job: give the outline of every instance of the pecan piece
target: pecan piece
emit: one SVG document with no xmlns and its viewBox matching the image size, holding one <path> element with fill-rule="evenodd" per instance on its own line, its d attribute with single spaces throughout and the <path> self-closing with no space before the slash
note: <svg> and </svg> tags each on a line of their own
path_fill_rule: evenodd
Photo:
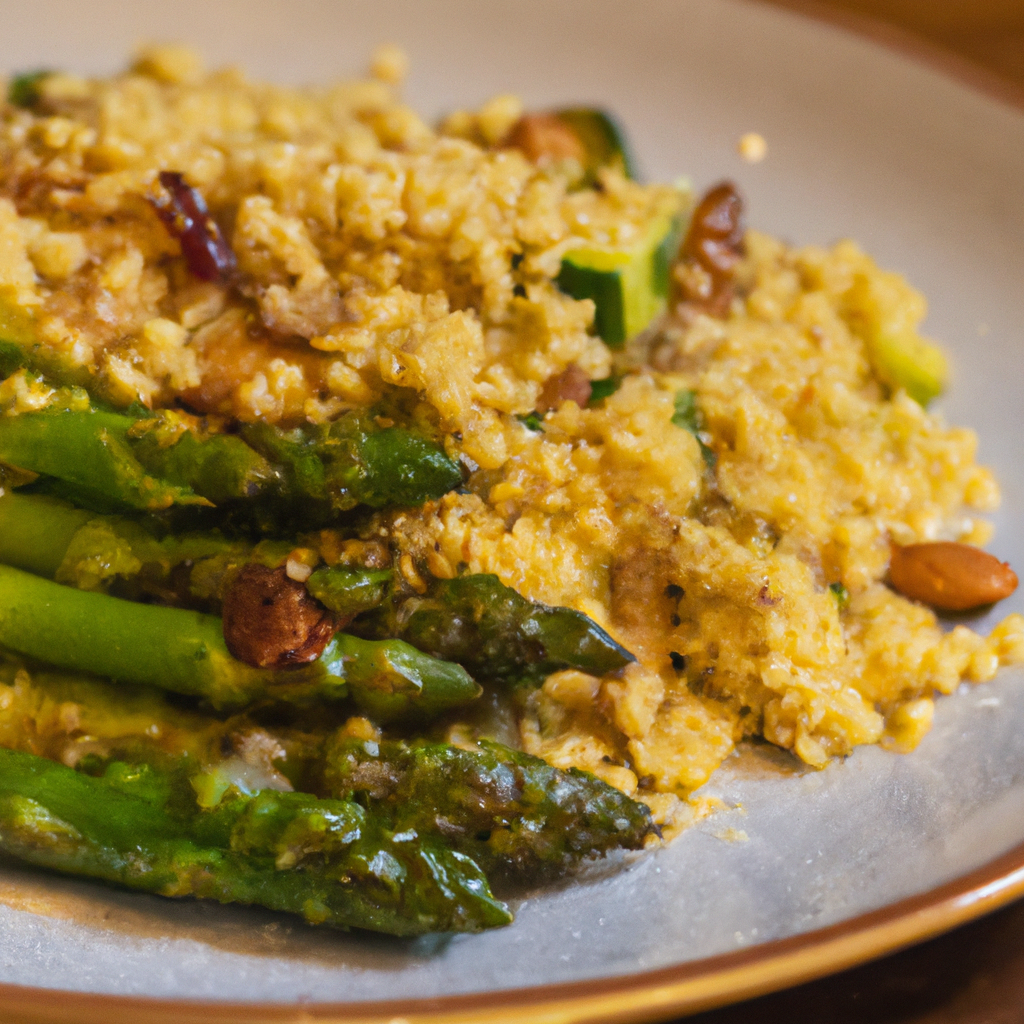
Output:
<svg viewBox="0 0 1024 1024">
<path fill-rule="evenodd" d="M 541 113 L 525 114 L 513 127 L 503 142 L 503 147 L 519 149 L 531 163 L 541 165 L 572 159 L 584 163 L 586 156 L 583 145 L 573 129 L 555 114 Z"/>
<path fill-rule="evenodd" d="M 226 596 L 223 605 L 223 630 L 228 649 L 234 657 L 254 667 L 279 668 L 310 663 L 319 657 L 340 626 L 333 615 L 309 594 L 303 584 L 289 578 L 285 566 L 273 569 L 257 564 L 249 564 L 239 571 Z"/>
</svg>

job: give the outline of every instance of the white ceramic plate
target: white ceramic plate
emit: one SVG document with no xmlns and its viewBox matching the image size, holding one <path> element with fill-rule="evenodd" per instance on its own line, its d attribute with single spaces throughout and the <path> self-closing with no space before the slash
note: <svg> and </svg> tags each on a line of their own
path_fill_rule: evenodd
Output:
<svg viewBox="0 0 1024 1024">
<path fill-rule="evenodd" d="M 45 1019 L 291 1019 L 301 1003 L 306 1019 L 580 1020 L 643 1019 L 758 991 L 864 958 L 964 919 L 1024 887 L 1024 675 L 1004 672 L 996 681 L 941 701 L 933 734 L 908 758 L 866 748 L 823 772 L 796 773 L 771 757 L 747 755 L 716 776 L 712 788 L 746 811 L 723 813 L 622 873 L 530 898 L 510 929 L 481 936 L 403 942 L 317 931 L 261 911 L 166 901 L 5 866 L 0 873 L 0 984 L 0 1007 Z M 1024 464 L 1019 451 L 1024 291 L 1024 115 L 889 50 L 790 13 L 737 0 L 409 0 L 237 0 L 37 1 L 4 7 L 4 62 L 10 71 L 55 66 L 91 73 L 112 73 L 142 39 L 184 39 L 203 47 L 211 63 L 242 62 L 255 77 L 314 82 L 359 72 L 373 44 L 395 40 L 413 56 L 408 96 L 428 116 L 514 89 L 532 106 L 591 101 L 617 111 L 629 128 L 644 171 L 653 179 L 688 174 L 698 187 L 732 176 L 747 196 L 751 223 L 800 243 L 856 237 L 882 264 L 902 271 L 932 299 L 928 330 L 953 351 L 954 385 L 944 405 L 950 419 L 978 429 L 982 456 L 1005 482 L 994 553 L 1024 566 Z M 736 156 L 736 139 L 752 129 L 768 138 L 768 161 L 746 166 Z M 91 998 L 85 993 L 164 999 L 148 1005 Z M 1024 607 L 1020 595 L 999 608 L 999 614 Z M 747 842 L 724 840 L 729 828 L 746 832 Z M 20 986 L 55 990 L 50 997 Z"/>
</svg>

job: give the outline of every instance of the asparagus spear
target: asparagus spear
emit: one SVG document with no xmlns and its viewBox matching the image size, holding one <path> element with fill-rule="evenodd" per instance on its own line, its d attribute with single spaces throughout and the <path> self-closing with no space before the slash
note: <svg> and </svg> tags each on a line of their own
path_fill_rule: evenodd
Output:
<svg viewBox="0 0 1024 1024">
<path fill-rule="evenodd" d="M 400 595 L 351 627 L 367 637 L 398 636 L 424 652 L 461 664 L 477 677 L 506 680 L 538 678 L 562 668 L 575 668 L 598 675 L 616 671 L 636 659 L 587 616 L 575 610 L 531 602 L 500 582 L 496 575 L 482 574 L 435 581 L 425 597 Z"/>
<path fill-rule="evenodd" d="M 73 677 L 34 672 L 30 680 L 22 671 L 20 689 L 6 699 L 0 717 L 0 744 L 65 760 L 83 734 L 91 738 L 103 755 L 161 767 L 185 760 L 203 775 L 192 783 L 197 792 L 215 794 L 202 804 L 215 805 L 233 787 L 246 791 L 254 783 L 244 766 L 258 763 L 285 773 L 297 787 L 324 797 L 356 800 L 398 831 L 415 830 L 421 837 L 432 835 L 473 858 L 487 871 L 507 878 L 534 880 L 571 870 L 585 858 L 600 856 L 616 848 L 639 849 L 656 830 L 646 808 L 586 772 L 559 770 L 530 755 L 485 740 L 475 751 L 430 742 L 367 742 L 340 731 L 329 737 L 278 727 L 263 730 L 245 716 L 220 721 L 174 707 L 154 693 Z M 52 706 L 74 703 L 73 733 L 53 735 Z M 236 753 L 225 761 L 225 750 L 246 751 L 246 737 L 256 734 L 263 738 L 254 751 L 277 750 L 242 763 Z M 35 725 L 37 716 L 46 732 L 41 736 Z"/>
<path fill-rule="evenodd" d="M 615 848 L 640 849 L 648 836 L 657 833 L 648 809 L 585 771 L 556 769 L 537 757 L 484 740 L 477 751 L 442 744 L 364 741 L 340 736 L 328 744 L 324 760 L 324 789 L 333 796 L 364 800 L 375 814 L 386 809 L 400 829 L 411 828 L 422 834 L 438 830 L 453 847 L 468 854 L 488 872 L 531 879 L 565 873 L 585 859 L 603 855 Z"/>
<path fill-rule="evenodd" d="M 152 417 L 132 423 L 127 430 L 133 454 L 154 475 L 171 483 L 190 488 L 216 505 L 234 500 L 254 498 L 277 483 L 278 473 L 265 458 L 236 436 L 221 434 L 198 435 L 190 429 L 184 429 L 181 416 L 165 410 Z"/>
<path fill-rule="evenodd" d="M 311 664 L 280 670 L 254 668 L 232 657 L 225 644 L 221 619 L 203 613 L 134 602 L 63 586 L 14 568 L 0 565 L 0 645 L 50 665 L 205 698 L 215 708 L 240 707 L 258 700 L 308 701 L 318 697 L 335 701 L 351 695 L 359 705 L 382 721 L 400 717 L 430 715 L 477 698 L 481 689 L 460 666 L 429 657 L 398 640 L 371 642 L 338 633 L 319 658 Z"/>
<path fill-rule="evenodd" d="M 269 526 L 320 526 L 355 506 L 419 505 L 461 484 L 460 468 L 437 445 L 400 427 L 378 428 L 366 414 L 352 412 L 331 424 L 286 430 L 264 423 L 246 426 L 242 438 L 221 434 L 201 435 L 185 427 L 172 413 L 140 418 L 110 412 L 56 408 L 0 418 L 0 462 L 56 479 L 76 502 L 102 510 L 127 508 L 154 512 L 175 505 L 235 504 L 255 511 Z"/>
<path fill-rule="evenodd" d="M 45 410 L 0 418 L 0 461 L 37 473 L 58 478 L 86 503 L 102 507 L 125 507 L 149 511 L 164 509 L 176 504 L 209 505 L 209 501 L 186 486 L 181 486 L 150 475 L 134 455 L 126 437 L 133 420 L 115 414 L 93 411 Z"/>
<path fill-rule="evenodd" d="M 471 857 L 491 876 L 532 881 L 570 871 L 582 861 L 620 848 L 639 849 L 657 831 L 646 808 L 584 772 L 558 770 L 529 755 L 488 742 L 472 750 L 419 741 L 367 743 L 341 731 L 330 737 L 277 727 L 268 732 L 243 715 L 223 722 L 174 707 L 152 692 L 134 691 L 72 676 L 21 672 L 19 688 L 5 700 L 0 720 L 0 744 L 62 760 L 79 756 L 81 738 L 104 755 L 167 770 L 167 765 L 191 764 L 192 784 L 203 806 L 218 806 L 226 792 L 250 793 L 275 783 L 248 766 L 266 765 L 280 782 L 282 770 L 297 786 L 323 797 L 356 800 L 391 828 L 437 839 Z M 53 734 L 52 705 L 70 702 L 77 708 L 72 733 Z M 40 734 L 34 724 L 38 717 L 46 733 Z M 229 745 L 237 753 L 224 759 Z"/>
<path fill-rule="evenodd" d="M 0 565 L 0 645 L 48 664 L 206 698 L 215 707 L 239 706 L 266 695 L 273 688 L 275 676 L 232 659 L 224 643 L 220 619 L 196 612 L 137 603 L 62 586 L 10 567 Z"/>
<path fill-rule="evenodd" d="M 242 435 L 246 442 L 281 468 L 285 477 L 284 494 L 313 507 L 324 520 L 362 504 L 372 507 L 419 505 L 431 498 L 439 497 L 462 483 L 460 468 L 437 445 L 400 427 L 379 428 L 364 412 L 354 411 L 329 424 L 285 430 L 260 422 L 243 427 Z"/>
<path fill-rule="evenodd" d="M 283 563 L 295 544 L 263 541 L 255 546 L 243 540 L 227 538 L 217 531 L 171 534 L 160 538 L 138 523 L 124 517 L 97 515 L 47 495 L 12 492 L 0 495 L 0 562 L 82 589 L 102 589 L 117 580 L 117 596 L 160 598 L 166 603 L 216 608 L 223 596 L 223 588 L 234 570 L 252 560 L 273 567 Z M 387 595 L 392 571 L 336 567 L 320 567 L 306 581 L 308 592 L 343 620 L 381 604 Z"/>
<path fill-rule="evenodd" d="M 204 505 L 254 497 L 277 481 L 275 469 L 265 459 L 237 437 L 217 434 L 198 436 L 170 412 L 140 419 L 132 416 L 95 410 L 48 409 L 0 419 L 0 460 L 62 481 L 74 494 L 97 507 L 125 507 L 153 512 L 174 505 Z"/>
<path fill-rule="evenodd" d="M 481 689 L 462 667 L 452 662 L 428 656 L 399 639 L 370 641 L 339 632 L 321 658 L 330 672 L 339 674 L 347 681 L 353 701 L 374 720 L 384 723 L 407 718 L 432 717 L 448 709 L 467 703 L 480 695 Z"/>
<path fill-rule="evenodd" d="M 352 411 L 330 424 L 285 430 L 260 422 L 243 429 L 244 440 L 216 435 L 199 437 L 187 430 L 173 444 L 164 432 L 135 431 L 140 440 L 129 453 L 139 465 L 133 465 L 121 450 L 113 451 L 111 437 L 120 440 L 139 421 L 107 412 L 102 423 L 79 412 L 77 421 L 64 420 L 62 426 L 79 451 L 88 456 L 103 475 L 76 468 L 75 459 L 42 453 L 51 410 L 6 418 L 0 426 L 0 461 L 56 477 L 77 488 L 77 497 L 99 499 L 134 508 L 165 508 L 199 494 L 215 504 L 231 499 L 245 499 L 263 491 L 279 472 L 287 479 L 278 489 L 276 514 L 304 523 L 326 522 L 339 512 L 363 504 L 378 508 L 394 505 L 415 506 L 446 493 L 462 483 L 460 468 L 439 446 L 412 431 L 396 426 L 382 427 L 365 411 Z M 68 367 L 38 340 L 32 313 L 19 306 L 11 289 L 0 287 L 0 374 L 5 376 L 24 366 L 61 385 L 95 386 L 96 382 L 85 369 Z M 12 448 L 24 461 L 4 456 L 4 436 L 13 420 L 30 417 L 13 431 L 20 443 Z M 138 472 L 141 464 L 164 481 L 166 489 L 150 495 L 147 474 Z M 157 419 L 173 423 L 175 415 L 164 411 Z M 51 467 L 35 469 L 36 461 Z"/>
<path fill-rule="evenodd" d="M 115 589 L 118 596 L 216 611 L 236 570 L 252 561 L 270 567 L 283 564 L 295 546 L 293 542 L 262 541 L 258 543 L 224 536 L 218 529 L 160 536 L 163 531 L 157 521 L 91 513 L 50 495 L 15 491 L 0 495 L 0 562 L 82 589 Z M 369 580 L 379 581 L 380 573 L 339 570 L 340 576 L 327 588 L 336 590 L 339 604 L 347 588 L 353 591 L 351 602 L 365 608 L 375 588 L 366 585 Z M 335 570 L 320 570 L 322 580 L 333 580 Z"/>
<path fill-rule="evenodd" d="M 0 562 L 83 589 L 103 589 L 115 581 L 137 580 L 135 587 L 125 587 L 148 597 L 173 595 L 172 584 L 187 585 L 180 603 L 189 603 L 188 597 L 207 598 L 209 585 L 205 580 L 194 595 L 190 593 L 191 575 L 171 581 L 175 569 L 187 563 L 191 565 L 216 558 L 221 575 L 231 566 L 259 556 L 250 543 L 228 539 L 216 531 L 158 537 L 137 522 L 118 516 L 105 516 L 83 510 L 52 496 L 14 491 L 0 495 Z M 211 575 L 210 571 L 200 573 L 204 578 Z"/>
<path fill-rule="evenodd" d="M 392 575 L 391 570 L 370 570 L 339 567 L 324 567 L 314 571 L 305 582 L 310 594 L 337 615 L 347 619 L 378 606 L 385 600 Z"/>
<path fill-rule="evenodd" d="M 52 578 L 56 575 L 76 535 L 94 517 L 93 513 L 75 508 L 67 503 L 44 495 L 24 495 L 13 491 L 0 496 L 0 562 Z"/>
<path fill-rule="evenodd" d="M 0 749 L 0 848 L 31 863 L 170 896 L 192 895 L 298 913 L 312 923 L 365 928 L 397 935 L 415 935 L 433 931 L 477 931 L 511 922 L 507 908 L 491 896 L 485 876 L 469 857 L 409 833 L 390 833 L 370 814 L 350 801 L 320 800 L 305 794 L 264 791 L 251 798 L 238 797 L 210 812 L 199 811 L 176 780 L 147 767 L 113 762 L 98 779 L 34 755 Z"/>
</svg>

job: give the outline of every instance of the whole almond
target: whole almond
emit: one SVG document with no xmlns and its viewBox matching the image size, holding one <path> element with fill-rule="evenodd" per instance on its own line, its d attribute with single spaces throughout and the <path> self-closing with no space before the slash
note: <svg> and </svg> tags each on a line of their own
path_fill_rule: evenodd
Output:
<svg viewBox="0 0 1024 1024">
<path fill-rule="evenodd" d="M 952 542 L 934 542 L 893 547 L 890 565 L 890 580 L 894 589 L 905 596 L 942 610 L 962 611 L 993 603 L 1012 594 L 1018 585 L 1017 576 L 1007 563 L 1001 562 L 992 555 L 974 546 Z"/>
</svg>

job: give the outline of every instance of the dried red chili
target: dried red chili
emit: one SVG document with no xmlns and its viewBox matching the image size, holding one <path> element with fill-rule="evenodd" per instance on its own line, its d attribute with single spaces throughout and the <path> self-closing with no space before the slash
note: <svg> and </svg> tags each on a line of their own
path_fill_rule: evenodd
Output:
<svg viewBox="0 0 1024 1024">
<path fill-rule="evenodd" d="M 284 567 L 274 569 L 251 563 L 240 571 L 225 598 L 223 606 L 223 630 L 226 643 L 233 656 L 250 665 L 263 668 L 279 668 L 310 663 L 321 655 L 339 627 L 335 617 L 309 594 L 304 585 L 289 578 Z"/>
<path fill-rule="evenodd" d="M 182 253 L 191 272 L 201 280 L 212 282 L 227 280 L 236 268 L 235 256 L 215 221 L 210 217 L 205 201 L 199 191 L 187 185 L 182 174 L 170 170 L 159 173 L 159 181 L 165 193 L 152 195 L 150 201 L 170 233 L 179 240 Z"/>
</svg>

